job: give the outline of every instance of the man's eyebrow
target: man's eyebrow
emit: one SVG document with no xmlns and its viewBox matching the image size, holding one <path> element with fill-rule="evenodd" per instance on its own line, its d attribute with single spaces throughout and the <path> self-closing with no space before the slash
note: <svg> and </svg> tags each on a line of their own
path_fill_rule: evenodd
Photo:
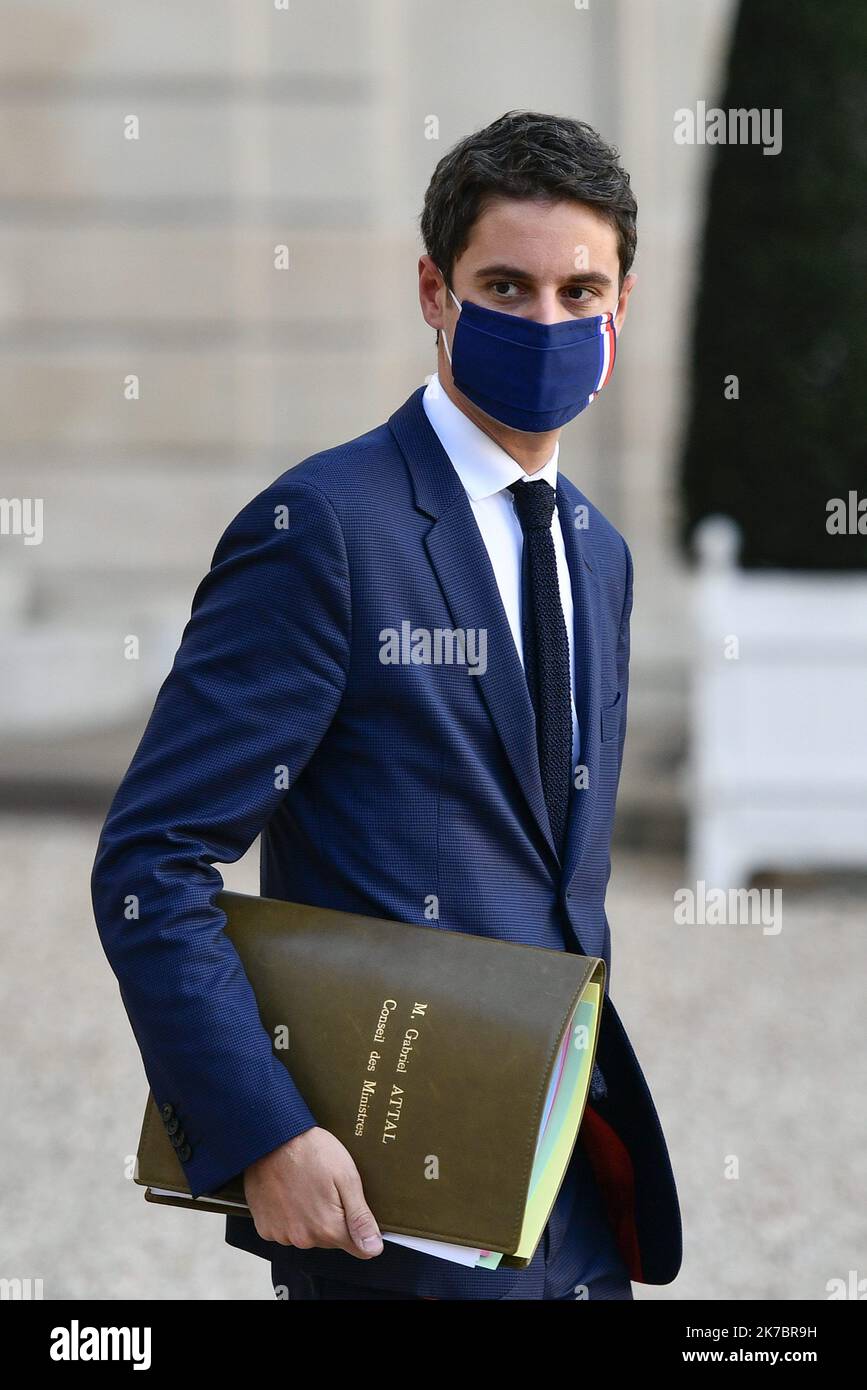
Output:
<svg viewBox="0 0 867 1390">
<path fill-rule="evenodd" d="M 474 278 L 478 280 L 492 278 L 507 280 L 516 280 L 531 284 L 535 283 L 535 277 L 530 273 L 520 268 L 502 263 L 495 263 L 480 268 L 474 272 Z M 602 271 L 580 270 L 566 277 L 563 283 L 599 286 L 601 288 L 609 288 L 613 283 L 611 277 Z"/>
</svg>

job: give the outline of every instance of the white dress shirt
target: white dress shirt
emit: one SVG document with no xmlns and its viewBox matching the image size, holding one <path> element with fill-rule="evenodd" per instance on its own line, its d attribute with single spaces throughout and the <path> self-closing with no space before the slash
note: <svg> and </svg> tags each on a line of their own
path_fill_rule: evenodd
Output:
<svg viewBox="0 0 867 1390">
<path fill-rule="evenodd" d="M 506 489 L 517 480 L 528 482 L 544 479 L 556 490 L 559 441 L 545 466 L 530 475 L 507 452 L 454 405 L 442 387 L 436 372 L 431 378 L 421 398 L 427 417 L 465 488 L 492 565 L 517 650 L 523 666 L 523 643 L 521 623 L 521 573 L 523 534 L 511 494 Z M 560 595 L 569 644 L 572 721 L 572 761 L 573 772 L 579 760 L 579 734 L 575 696 L 574 615 L 571 582 L 558 510 L 555 505 L 551 526 L 557 566 Z"/>
</svg>

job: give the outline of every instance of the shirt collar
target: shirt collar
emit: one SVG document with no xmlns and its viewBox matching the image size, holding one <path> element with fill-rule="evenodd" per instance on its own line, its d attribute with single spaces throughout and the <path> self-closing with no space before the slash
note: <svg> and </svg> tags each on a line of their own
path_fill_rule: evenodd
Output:
<svg viewBox="0 0 867 1390">
<path fill-rule="evenodd" d="M 543 479 L 556 490 L 559 452 L 559 439 L 555 444 L 552 455 L 542 468 L 530 474 L 497 443 L 458 408 L 445 392 L 437 374 L 433 373 L 423 394 L 422 401 L 429 420 L 471 499 L 478 500 L 498 493 L 517 480 L 532 481 Z"/>
</svg>

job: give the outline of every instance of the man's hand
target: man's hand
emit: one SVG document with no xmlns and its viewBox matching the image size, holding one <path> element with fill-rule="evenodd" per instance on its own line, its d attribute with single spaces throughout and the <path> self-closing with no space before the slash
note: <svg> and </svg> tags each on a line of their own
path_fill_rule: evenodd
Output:
<svg viewBox="0 0 867 1390">
<path fill-rule="evenodd" d="M 339 1248 L 360 1259 L 369 1259 L 382 1252 L 383 1244 L 376 1221 L 366 1203 L 358 1170 L 350 1153 L 338 1138 L 323 1128 L 314 1126 L 253 1163 L 244 1170 L 244 1189 L 257 1232 L 263 1239 L 304 1249 L 314 1247 Z"/>
</svg>

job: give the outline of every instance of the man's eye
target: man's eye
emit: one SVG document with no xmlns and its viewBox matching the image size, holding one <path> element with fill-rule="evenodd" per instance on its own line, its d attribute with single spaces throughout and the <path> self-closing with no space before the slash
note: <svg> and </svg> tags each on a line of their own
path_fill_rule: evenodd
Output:
<svg viewBox="0 0 867 1390">
<path fill-rule="evenodd" d="M 568 293 L 570 297 L 574 297 L 574 302 L 586 302 L 586 301 L 576 297 L 579 296 L 590 296 L 591 292 L 587 286 L 573 286 L 568 288 Z"/>
<path fill-rule="evenodd" d="M 497 282 L 491 282 L 490 288 L 494 290 L 499 297 L 512 297 L 507 292 L 511 289 L 518 289 L 514 282 L 506 281 L 499 281 Z"/>
</svg>

